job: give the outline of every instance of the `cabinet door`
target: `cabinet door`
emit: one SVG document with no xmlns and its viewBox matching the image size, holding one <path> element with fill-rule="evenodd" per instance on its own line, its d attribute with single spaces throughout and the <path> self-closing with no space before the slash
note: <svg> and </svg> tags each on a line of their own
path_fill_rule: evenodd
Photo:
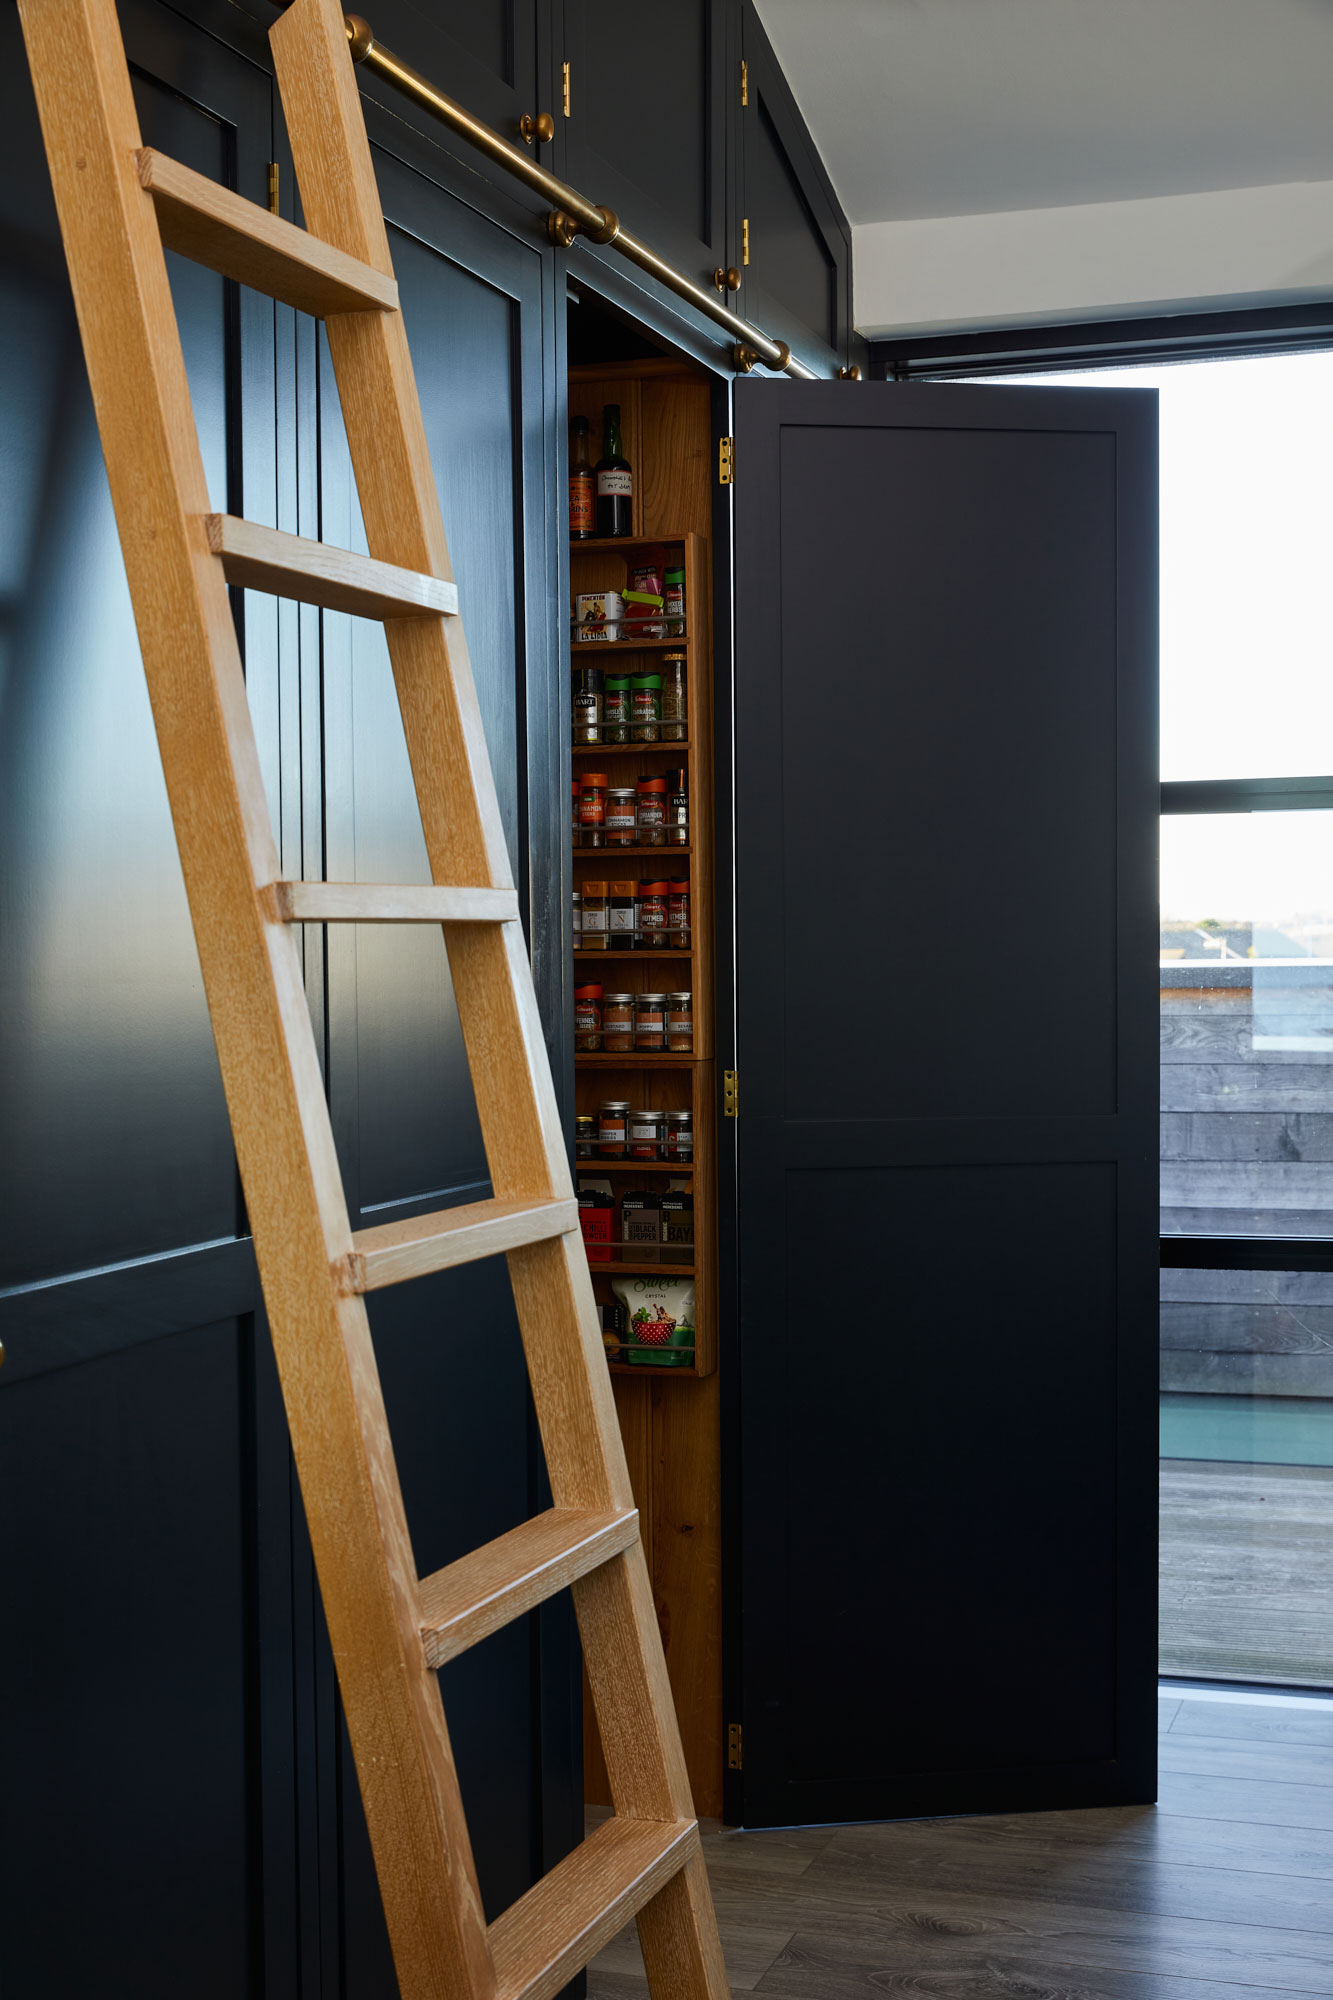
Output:
<svg viewBox="0 0 1333 2000">
<path fill-rule="evenodd" d="M 567 177 L 583 194 L 614 209 L 626 227 L 698 281 L 711 283 L 714 268 L 725 263 L 725 96 L 731 85 L 726 57 L 728 0 L 639 0 L 630 8 L 615 0 L 565 0 L 565 54 L 571 65 L 570 116 L 565 129 Z"/>
<path fill-rule="evenodd" d="M 849 228 L 753 6 L 748 0 L 742 11 L 742 45 L 747 75 L 746 104 L 740 114 L 741 242 L 736 259 L 742 270 L 741 310 L 765 332 L 784 341 L 812 366 L 835 367 L 845 361 L 851 326 L 851 256 Z"/>
<path fill-rule="evenodd" d="M 518 125 L 523 115 L 545 110 L 558 116 L 560 105 L 537 101 L 537 0 L 381 0 L 370 19 L 377 38 L 477 118 L 521 146 Z M 459 142 L 462 154 L 471 166 L 478 157 Z M 402 106 L 389 92 L 384 101 Z M 437 126 L 436 136 L 450 143 Z"/>
<path fill-rule="evenodd" d="M 0 1581 L 8 1639 L 0 1654 L 0 1839 L 6 1859 L 0 1985 L 8 1993 L 295 2000 L 296 1962 L 288 1454 L 219 1077 L 120 552 L 17 16 L 0 15 L 0 219 L 6 253 L 0 281 L 0 675 L 5 715 L 0 733 L 0 1091 L 0 1338 Z M 120 9 L 144 140 L 262 204 L 273 135 L 270 79 L 152 0 L 125 0 Z M 167 258 L 213 505 L 274 518 L 274 310 L 194 265 Z M 244 608 L 247 667 L 266 779 L 274 796 L 282 780 L 272 605 L 257 599 Z"/>
<path fill-rule="evenodd" d="M 1155 392 L 749 381 L 736 385 L 735 833 L 739 1119 L 724 1126 L 736 1143 L 741 1428 L 738 1481 L 744 1771 L 727 1817 L 763 1825 L 1145 1802 L 1154 1796 L 1156 1653 L 1156 535 Z"/>
<path fill-rule="evenodd" d="M 551 251 L 506 234 L 385 153 L 375 153 L 381 194 L 499 799 L 558 1070 L 568 1083 L 566 960 L 559 948 L 569 887 L 561 855 L 568 784 L 568 704 L 554 596 L 553 424 Z M 355 1228 L 486 1196 L 491 1190 L 440 929 L 338 925 L 327 933 L 329 1099 Z M 417 1563 L 427 1574 L 514 1526 L 544 1505 L 541 1457 L 505 1261 L 497 1258 L 372 1296 L 369 1311 Z M 493 1918 L 581 1836 L 575 1716 L 577 1653 L 566 1599 L 452 1662 L 440 1677 L 487 1909 Z M 325 775 L 322 823 L 312 814 L 308 851 L 331 880 L 429 881 L 430 875 L 382 627 L 326 613 L 319 694 Z M 351 1762 L 341 1772 L 344 1975 L 351 2000 L 397 1993 Z M 365 547 L 331 368 L 321 351 L 319 509 L 325 538 L 343 547 Z"/>
</svg>

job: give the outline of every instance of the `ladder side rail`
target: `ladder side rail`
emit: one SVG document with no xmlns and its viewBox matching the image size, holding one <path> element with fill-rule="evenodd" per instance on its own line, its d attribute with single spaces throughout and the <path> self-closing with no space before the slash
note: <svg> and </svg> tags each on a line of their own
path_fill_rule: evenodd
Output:
<svg viewBox="0 0 1333 2000">
<path fill-rule="evenodd" d="M 342 1665 L 368 1818 L 380 1830 L 381 1880 L 394 1931 L 413 1940 L 410 1996 L 493 1992 L 491 1958 L 436 1678 L 425 1665 L 418 1626 L 417 1581 L 363 1300 L 337 1295 L 332 1271 L 354 1248 L 294 940 L 263 888 L 280 874 L 225 582 L 202 523 L 211 512 L 154 203 L 137 176 L 141 139 L 113 0 L 22 0 L 20 11 L 211 1018 L 331 1634 Z"/>
<path fill-rule="evenodd" d="M 571 1191 L 569 1166 L 524 943 L 518 927 L 446 929 L 449 960 L 495 1196 L 558 1197 Z M 554 1500 L 558 1507 L 624 1508 L 634 1505 L 582 1240 L 568 1237 L 511 1253 L 508 1261 Z M 388 629 L 388 641 L 433 880 L 509 886 L 511 875 L 475 690 L 458 621 L 424 620 Z M 616 1809 L 626 1819 L 693 1820 L 693 1806 L 642 1545 L 636 1544 L 572 1586 Z M 370 554 L 453 580 L 402 319 L 329 321 L 329 341 Z M 342 12 L 336 0 L 294 0 L 269 32 L 302 202 L 309 226 L 334 246 L 391 276 L 388 242 Z M 727 1985 L 702 1855 L 674 1875 L 638 1916 L 652 1991 L 724 2000 Z"/>
</svg>

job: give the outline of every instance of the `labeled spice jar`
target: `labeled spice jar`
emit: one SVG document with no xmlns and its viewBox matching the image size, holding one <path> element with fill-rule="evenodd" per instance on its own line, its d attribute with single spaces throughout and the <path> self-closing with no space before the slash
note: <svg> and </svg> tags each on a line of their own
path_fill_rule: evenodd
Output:
<svg viewBox="0 0 1333 2000">
<path fill-rule="evenodd" d="M 687 771 L 681 768 L 669 773 L 667 779 L 667 798 L 665 832 L 667 845 L 684 846 L 689 843 L 689 809 Z"/>
<path fill-rule="evenodd" d="M 608 779 L 604 772 L 587 772 L 581 777 L 579 811 L 583 847 L 600 848 L 605 845 L 605 816 Z"/>
<path fill-rule="evenodd" d="M 637 792 L 635 787 L 608 788 L 605 812 L 606 843 L 608 847 L 637 845 Z"/>
<path fill-rule="evenodd" d="M 627 951 L 633 949 L 637 922 L 637 883 L 630 881 L 610 881 L 609 886 L 608 913 L 608 948 Z"/>
<path fill-rule="evenodd" d="M 665 823 L 666 819 L 667 779 L 650 775 L 638 779 L 636 787 L 636 804 L 638 845 L 658 848 L 666 843 Z"/>
<path fill-rule="evenodd" d="M 660 1052 L 665 1048 L 666 1030 L 666 995 L 659 993 L 641 993 L 635 996 L 634 1009 L 634 1039 L 636 1052 Z"/>
<path fill-rule="evenodd" d="M 631 740 L 635 742 L 654 743 L 660 741 L 661 719 L 661 676 L 654 673 L 630 677 L 630 718 Z"/>
<path fill-rule="evenodd" d="M 662 1261 L 687 1264 L 692 1263 L 694 1254 L 693 1194 L 682 1190 L 671 1189 L 663 1193 L 661 1200 L 661 1219 Z"/>
<path fill-rule="evenodd" d="M 633 995 L 628 993 L 607 993 L 603 996 L 602 1014 L 603 1052 L 614 1054 L 630 1053 L 634 1046 L 634 1006 Z"/>
<path fill-rule="evenodd" d="M 688 878 L 672 878 L 669 883 L 667 923 L 670 947 L 677 949 L 688 949 L 690 944 L 690 886 Z"/>
<path fill-rule="evenodd" d="M 591 1115 L 577 1115 L 575 1119 L 575 1159 L 590 1159 L 596 1156 L 596 1119 Z"/>
<path fill-rule="evenodd" d="M 667 568 L 664 577 L 664 607 L 668 623 L 668 635 L 675 637 L 683 636 L 685 631 L 685 580 L 683 567 Z"/>
<path fill-rule="evenodd" d="M 584 883 L 582 894 L 582 922 L 580 948 L 585 951 L 599 951 L 607 949 L 607 894 L 608 886 L 606 882 L 589 880 Z"/>
<path fill-rule="evenodd" d="M 670 993 L 666 997 L 666 1047 L 670 1053 L 693 1053 L 692 993 Z"/>
<path fill-rule="evenodd" d="M 691 1111 L 672 1111 L 665 1114 L 663 1129 L 663 1158 L 670 1163 L 685 1166 L 692 1166 L 694 1150 L 693 1118 Z"/>
<path fill-rule="evenodd" d="M 660 704 L 661 738 L 665 741 L 684 741 L 687 735 L 687 655 L 682 652 L 670 652 L 662 655 Z"/>
<path fill-rule="evenodd" d="M 628 1120 L 630 1105 L 628 1100 L 610 1100 L 600 1105 L 598 1113 L 597 1143 L 599 1155 L 604 1158 L 622 1158 L 626 1156 Z"/>
<path fill-rule="evenodd" d="M 600 984 L 585 984 L 574 989 L 574 1022 L 575 1050 L 579 1053 L 600 1053 L 602 1048 L 602 988 Z"/>
<path fill-rule="evenodd" d="M 643 881 L 639 882 L 638 943 L 641 948 L 660 950 L 666 948 L 668 936 L 668 882 L 662 881 Z M 585 885 L 585 931 L 587 926 L 587 885 Z"/>
<path fill-rule="evenodd" d="M 577 850 L 582 844 L 582 830 L 580 816 L 581 787 L 577 778 L 572 781 L 572 844 Z"/>
<path fill-rule="evenodd" d="M 661 1111 L 644 1108 L 631 1110 L 628 1137 L 630 1158 L 639 1161 L 656 1161 L 660 1159 L 663 1116 Z"/>
<path fill-rule="evenodd" d="M 621 1256 L 625 1262 L 656 1264 L 660 1259 L 662 1209 L 661 1196 L 653 1190 L 628 1190 L 621 1198 L 622 1241 Z"/>
<path fill-rule="evenodd" d="M 627 676 L 608 676 L 604 682 L 601 741 L 608 744 L 623 744 L 629 741 L 629 684 Z"/>
<path fill-rule="evenodd" d="M 595 665 L 581 664 L 573 669 L 572 713 L 573 717 L 573 743 L 578 744 L 598 744 L 602 739 L 603 699 L 603 670 Z"/>
<path fill-rule="evenodd" d="M 580 1227 L 589 1263 L 609 1263 L 612 1259 L 612 1248 L 616 1207 L 614 1198 L 610 1193 L 600 1189 L 590 1189 L 580 1186 L 577 1196 Z"/>
<path fill-rule="evenodd" d="M 582 898 L 580 890 L 576 889 L 572 891 L 572 920 L 573 950 L 580 950 L 582 927 Z"/>
</svg>

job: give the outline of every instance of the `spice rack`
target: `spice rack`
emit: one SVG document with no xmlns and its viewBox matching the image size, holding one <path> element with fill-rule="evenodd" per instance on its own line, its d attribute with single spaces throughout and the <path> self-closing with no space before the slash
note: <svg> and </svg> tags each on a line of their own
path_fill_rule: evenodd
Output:
<svg viewBox="0 0 1333 2000">
<path fill-rule="evenodd" d="M 576 1161 L 577 1177 L 610 1179 L 616 1192 L 675 1178 L 693 1192 L 694 1263 L 589 1263 L 599 1303 L 611 1301 L 611 1276 L 636 1273 L 693 1277 L 696 1348 L 681 1363 L 611 1362 L 613 1374 L 658 1380 L 699 1378 L 715 1371 L 717 1342 L 712 853 L 711 662 L 711 581 L 707 540 L 697 532 L 630 537 L 570 544 L 571 598 L 585 592 L 625 589 L 632 565 L 647 561 L 685 571 L 685 631 L 671 638 L 581 642 L 571 638 L 571 660 L 629 676 L 649 669 L 639 657 L 670 650 L 686 654 L 686 731 L 675 741 L 576 744 L 572 752 L 573 771 L 606 770 L 612 787 L 633 785 L 638 778 L 684 767 L 689 801 L 689 838 L 683 845 L 574 847 L 572 880 L 579 891 L 588 880 L 689 876 L 692 922 L 689 947 L 579 949 L 574 953 L 579 985 L 598 979 L 598 967 L 615 968 L 614 978 L 599 982 L 630 993 L 689 987 L 693 997 L 693 1051 L 689 1055 L 645 1052 L 576 1055 L 576 1110 L 595 1116 L 602 1101 L 616 1097 L 666 1110 L 692 1110 L 696 1153 L 692 1165 L 597 1158 Z"/>
</svg>

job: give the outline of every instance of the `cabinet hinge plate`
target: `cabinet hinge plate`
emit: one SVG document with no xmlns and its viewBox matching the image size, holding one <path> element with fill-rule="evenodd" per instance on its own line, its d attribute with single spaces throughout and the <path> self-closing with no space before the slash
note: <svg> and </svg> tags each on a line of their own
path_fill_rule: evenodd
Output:
<svg viewBox="0 0 1333 2000">
<path fill-rule="evenodd" d="M 728 435 L 719 439 L 718 479 L 720 485 L 727 486 L 732 484 L 734 479 L 734 439 Z"/>
<path fill-rule="evenodd" d="M 741 94 L 740 99 L 742 107 L 748 107 L 748 62 L 742 58 L 740 65 Z"/>
<path fill-rule="evenodd" d="M 738 1071 L 728 1069 L 724 1074 L 724 1115 L 729 1118 L 738 1118 Z"/>
<path fill-rule="evenodd" d="M 738 1723 L 728 1724 L 727 1735 L 727 1747 L 728 1769 L 738 1771 L 743 1770 L 743 1754 L 742 1725 Z"/>
<path fill-rule="evenodd" d="M 742 222 L 742 265 L 748 267 L 750 260 L 750 227 L 748 217 L 743 217 Z"/>
<path fill-rule="evenodd" d="M 571 115 L 571 63 L 565 60 L 562 64 L 562 104 L 563 116 L 568 119 Z"/>
</svg>

